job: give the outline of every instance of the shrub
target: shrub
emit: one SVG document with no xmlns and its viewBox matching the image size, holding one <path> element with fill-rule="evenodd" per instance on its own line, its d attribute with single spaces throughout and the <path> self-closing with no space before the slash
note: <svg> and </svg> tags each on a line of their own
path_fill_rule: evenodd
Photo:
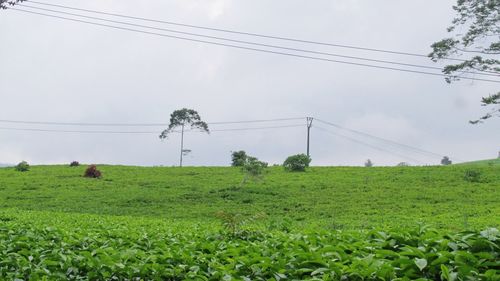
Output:
<svg viewBox="0 0 500 281">
<path fill-rule="evenodd" d="M 372 167 L 373 166 L 373 162 L 369 159 L 365 162 L 364 166 L 367 167 Z"/>
<path fill-rule="evenodd" d="M 81 164 L 77 161 L 73 161 L 70 163 L 70 167 L 76 167 L 80 165 Z"/>
<path fill-rule="evenodd" d="M 286 171 L 298 172 L 302 172 L 306 170 L 307 166 L 308 168 L 311 161 L 311 158 L 308 156 L 304 154 L 298 154 L 296 155 L 290 156 L 284 161 L 283 165 Z"/>
<path fill-rule="evenodd" d="M 16 170 L 20 172 L 24 172 L 29 171 L 30 167 L 30 165 L 25 161 L 21 161 L 23 162 L 18 163 L 15 167 Z"/>
<path fill-rule="evenodd" d="M 268 163 L 260 161 L 255 157 L 248 156 L 242 168 L 245 173 L 249 176 L 255 178 L 257 178 L 261 176 L 268 165 Z"/>
<path fill-rule="evenodd" d="M 240 167 L 244 166 L 247 160 L 247 156 L 248 157 L 245 151 L 241 150 L 242 151 L 238 151 L 232 152 L 232 166 L 235 167 Z"/>
<path fill-rule="evenodd" d="M 465 171 L 464 176 L 464 180 L 468 181 L 469 182 L 479 182 L 481 177 L 481 172 L 477 170 L 475 170 L 469 169 Z"/>
<path fill-rule="evenodd" d="M 452 162 L 449 158 L 448 156 L 444 156 L 441 161 L 441 164 L 444 165 L 451 165 L 452 163 Z"/>
<path fill-rule="evenodd" d="M 84 177 L 91 178 L 100 178 L 102 177 L 102 173 L 97 169 L 96 165 L 89 165 L 84 174 Z"/>
</svg>

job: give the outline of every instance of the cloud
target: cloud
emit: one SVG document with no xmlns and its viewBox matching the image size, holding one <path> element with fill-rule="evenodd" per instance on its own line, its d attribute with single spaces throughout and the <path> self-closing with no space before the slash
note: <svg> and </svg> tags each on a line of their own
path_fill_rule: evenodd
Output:
<svg viewBox="0 0 500 281">
<path fill-rule="evenodd" d="M 500 135 L 497 118 L 479 126 L 470 126 L 467 121 L 482 115 L 484 108 L 479 106 L 480 97 L 498 90 L 495 84 L 462 82 L 447 84 L 441 78 L 248 51 L 104 28 L 16 12 L 0 11 L 0 119 L 73 122 L 148 123 L 168 122 L 171 111 L 184 107 L 195 108 L 206 121 L 227 121 L 312 116 L 390 139 L 467 160 L 496 157 Z M 75 6 L 175 22 L 344 44 L 421 53 L 427 53 L 432 42 L 441 39 L 453 15 L 451 0 L 408 2 L 319 1 L 307 6 L 301 1 L 280 0 L 276 1 L 144 1 L 140 2 L 92 0 L 70 4 Z M 150 165 L 175 165 L 178 160 L 178 136 L 164 142 L 159 141 L 156 134 L 144 135 L 60 134 L 29 132 L 0 131 L 0 162 L 18 162 L 24 159 L 37 163 L 54 163 L 70 161 Z M 194 151 L 187 161 L 188 165 L 225 165 L 229 163 L 229 151 L 242 148 L 270 163 L 280 163 L 289 155 L 305 151 L 305 121 L 299 120 L 303 127 L 187 136 L 185 145 Z M 369 156 L 377 164 L 395 164 L 406 159 L 318 131 L 313 130 L 312 145 L 313 164 L 331 165 L 338 164 L 361 165 Z M 433 65 L 429 60 L 265 39 L 149 22 L 140 23 L 159 27 L 341 54 Z M 436 163 L 435 159 L 411 155 L 427 163 Z M 223 128 L 240 128 L 248 125 L 237 124 Z M 163 128 L 135 128 L 159 131 Z M 82 128 L 115 130 L 118 128 Z M 1 123 L 0 127 L 16 126 Z M 480 147 L 468 148 L 480 142 Z"/>
</svg>

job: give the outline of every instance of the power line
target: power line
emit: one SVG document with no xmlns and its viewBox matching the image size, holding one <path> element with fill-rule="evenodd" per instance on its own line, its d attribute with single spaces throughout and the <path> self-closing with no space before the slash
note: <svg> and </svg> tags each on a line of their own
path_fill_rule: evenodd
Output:
<svg viewBox="0 0 500 281">
<path fill-rule="evenodd" d="M 165 127 L 169 125 L 168 123 L 87 123 L 77 122 L 79 123 L 71 122 L 59 122 L 37 121 L 31 121 L 9 120 L 0 120 L 0 123 L 26 124 L 37 125 L 45 125 L 68 126 L 93 126 L 116 127 Z M 276 122 L 298 120 L 305 119 L 305 117 L 298 117 L 294 118 L 286 118 L 264 119 L 251 120 L 235 121 L 213 122 L 207 122 L 207 124 L 212 125 L 238 124 L 251 123 L 255 123 Z"/>
<path fill-rule="evenodd" d="M 158 23 L 192 28 L 206 30 L 236 34 L 264 38 L 288 41 L 294 42 L 311 44 L 335 47 L 346 48 L 367 51 L 378 52 L 409 56 L 430 58 L 427 55 L 414 53 L 397 51 L 363 47 L 348 45 L 329 43 L 285 37 L 253 33 L 217 28 L 208 27 L 188 24 L 170 21 L 158 20 L 120 14 L 73 7 L 61 5 L 53 4 L 30 0 L 29 2 L 41 5 L 56 7 L 73 10 L 86 12 L 107 15 L 117 17 L 139 20 Z M 466 61 L 462 59 L 450 58 L 442 58 L 444 59 L 458 61 Z"/>
<path fill-rule="evenodd" d="M 228 47 L 253 51 L 267 53 L 300 58 L 344 64 L 360 66 L 381 69 L 429 75 L 443 77 L 448 77 L 447 75 L 440 73 L 429 72 L 414 70 L 382 66 L 360 63 L 348 62 L 318 57 L 308 56 L 290 53 L 267 50 L 223 43 L 202 40 L 177 36 L 134 29 L 110 25 L 63 17 L 41 13 L 21 9 L 13 8 L 8 8 L 12 10 L 55 18 L 77 22 L 93 25 L 134 32 L 182 40 Z M 496 83 L 500 83 L 500 81 L 480 78 L 472 78 L 464 77 L 463 79 Z"/>
<path fill-rule="evenodd" d="M 0 127 L 0 130 L 21 131 L 45 132 L 56 133 L 67 133 L 90 134 L 131 134 L 129 135 L 138 134 L 160 134 L 160 132 L 154 131 L 125 131 L 91 130 L 68 130 L 48 129 L 26 128 L 18 128 L 4 127 Z M 275 129 L 286 128 L 303 127 L 302 123 L 301 125 L 295 125 L 272 126 L 262 127 L 236 128 L 222 129 L 210 130 L 210 132 L 221 132 L 244 131 L 258 130 Z M 191 132 L 196 133 L 202 131 L 194 130 L 188 130 L 184 132 Z M 181 133 L 178 131 L 171 131 L 175 133 Z"/>
<path fill-rule="evenodd" d="M 310 53 L 318 55 L 322 55 L 336 57 L 382 63 L 405 66 L 428 69 L 438 70 L 442 71 L 442 67 L 437 67 L 392 61 L 375 59 L 354 56 L 350 56 L 332 53 L 315 51 L 303 49 L 287 47 L 283 46 L 259 43 L 222 37 L 206 35 L 170 29 L 161 28 L 138 24 L 101 18 L 66 12 L 55 10 L 36 7 L 22 4 L 18 4 L 17 6 L 46 11 L 56 13 L 79 17 L 96 20 L 131 26 L 156 30 L 174 33 L 206 38 L 238 43 L 248 44 L 251 45 L 299 52 Z M 488 76 L 499 77 L 499 73 L 492 74 L 466 71 L 465 73 L 471 73 Z"/>
<path fill-rule="evenodd" d="M 418 160 L 411 157 L 406 156 L 389 150 L 375 146 L 371 144 L 361 141 L 355 139 L 344 135 L 333 132 L 324 128 L 317 126 L 312 127 L 315 128 L 330 134 L 341 137 L 356 143 L 369 147 L 373 149 L 392 154 L 399 157 L 404 158 L 411 161 L 422 164 L 426 164 L 423 162 Z"/>
<path fill-rule="evenodd" d="M 337 124 L 319 119 L 314 119 L 317 121 L 321 123 L 335 127 L 344 130 L 371 138 L 387 143 L 408 149 L 412 150 L 419 153 L 429 155 L 437 158 L 441 158 L 444 156 L 443 155 L 422 149 L 404 144 L 383 138 L 376 136 L 363 132 L 347 128 L 344 127 Z"/>
</svg>

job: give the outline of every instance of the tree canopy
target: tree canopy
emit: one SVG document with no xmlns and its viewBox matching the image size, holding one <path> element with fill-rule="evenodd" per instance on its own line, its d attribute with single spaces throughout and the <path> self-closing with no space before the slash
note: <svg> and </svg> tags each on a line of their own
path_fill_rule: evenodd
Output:
<svg viewBox="0 0 500 281">
<path fill-rule="evenodd" d="M 161 133 L 160 136 L 161 139 L 165 139 L 176 127 L 180 127 L 184 128 L 184 127 L 188 126 L 192 129 L 198 129 L 204 132 L 210 133 L 209 132 L 208 124 L 202 121 L 200 116 L 199 116 L 198 112 L 192 109 L 182 108 L 184 109 L 176 110 L 170 115 L 170 122 L 168 128 Z"/>
<path fill-rule="evenodd" d="M 500 0 L 458 0 L 453 9 L 456 13 L 455 17 L 447 30 L 452 37 L 445 38 L 431 45 L 433 51 L 428 56 L 434 61 L 454 59 L 457 63 L 444 66 L 443 73 L 447 75 L 445 79 L 448 83 L 459 80 L 465 75 L 483 74 L 496 75 L 500 75 L 500 62 L 497 58 L 500 53 Z M 482 105 L 493 107 L 490 111 L 478 119 L 470 122 L 474 124 L 478 123 L 495 116 L 500 117 L 500 92 L 490 95 L 482 99 Z"/>
</svg>

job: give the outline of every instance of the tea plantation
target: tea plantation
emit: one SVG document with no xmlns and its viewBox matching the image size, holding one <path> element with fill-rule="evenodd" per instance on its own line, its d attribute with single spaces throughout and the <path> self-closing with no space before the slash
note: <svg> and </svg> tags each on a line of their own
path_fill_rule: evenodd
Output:
<svg viewBox="0 0 500 281">
<path fill-rule="evenodd" d="M 271 167 L 262 180 L 241 184 L 243 176 L 239 169 L 223 167 L 171 168 L 158 167 L 98 166 L 104 176 L 100 179 L 89 179 L 82 177 L 85 167 L 53 166 L 34 166 L 27 172 L 19 172 L 11 168 L 0 168 L 0 279 L 5 280 L 304 280 L 500 280 L 500 192 L 500 162 L 492 161 L 449 166 L 356 168 L 352 167 L 314 167 L 303 173 L 286 173 L 282 167 Z"/>
</svg>

